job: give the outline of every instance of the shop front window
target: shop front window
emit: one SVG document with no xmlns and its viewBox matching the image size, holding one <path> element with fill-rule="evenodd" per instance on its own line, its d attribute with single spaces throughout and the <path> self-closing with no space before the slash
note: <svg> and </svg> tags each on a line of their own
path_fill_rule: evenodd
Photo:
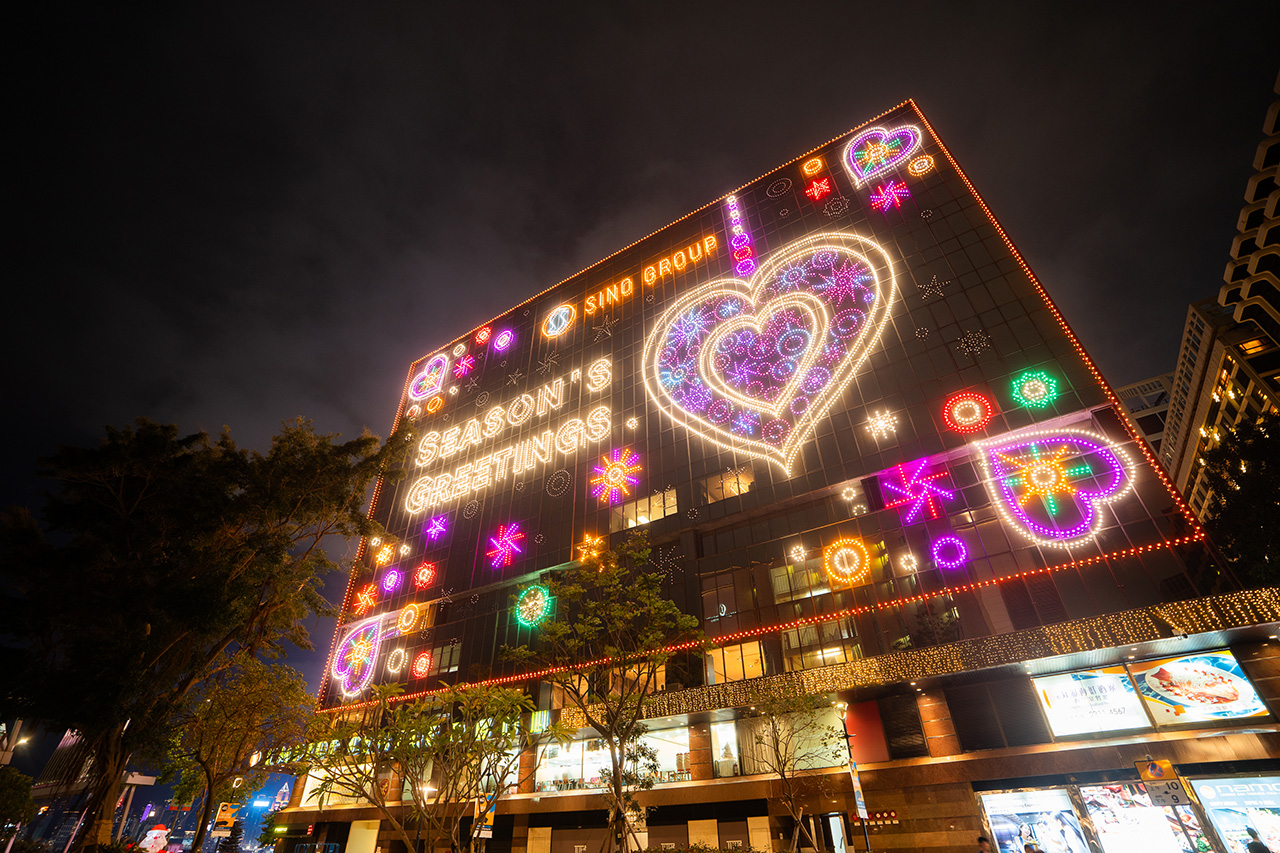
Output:
<svg viewBox="0 0 1280 853">
<path fill-rule="evenodd" d="M 752 642 L 715 649 L 707 653 L 707 669 L 708 683 L 717 684 L 757 677 L 764 675 L 763 655 L 759 641 Z"/>
</svg>

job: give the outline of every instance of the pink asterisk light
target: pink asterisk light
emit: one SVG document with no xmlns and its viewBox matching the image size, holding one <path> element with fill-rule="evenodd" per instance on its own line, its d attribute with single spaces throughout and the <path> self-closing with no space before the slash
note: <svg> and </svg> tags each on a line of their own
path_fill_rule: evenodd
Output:
<svg viewBox="0 0 1280 853">
<path fill-rule="evenodd" d="M 872 206 L 878 210 L 887 211 L 889 207 L 900 208 L 902 200 L 911 197 L 904 182 L 891 180 L 886 184 L 878 187 L 876 192 L 870 196 Z"/>
<path fill-rule="evenodd" d="M 490 541 L 493 547 L 485 553 L 490 558 L 493 568 L 501 568 L 511 565 L 516 554 L 523 553 L 518 544 L 524 537 L 524 533 L 520 532 L 517 522 L 509 525 L 501 525 L 497 536 L 491 537 Z"/>
<path fill-rule="evenodd" d="M 899 497 L 885 504 L 886 508 L 893 508 L 910 505 L 910 509 L 906 514 L 903 520 L 909 523 L 919 519 L 923 510 L 927 508 L 931 518 L 937 518 L 941 511 L 940 498 L 952 499 L 955 494 L 933 482 L 948 475 L 945 469 L 931 474 L 926 469 L 927 462 L 923 458 L 914 463 L 900 464 L 896 467 L 901 485 L 890 482 L 884 483 L 885 489 L 897 493 Z M 914 467 L 908 474 L 908 466 Z"/>
</svg>

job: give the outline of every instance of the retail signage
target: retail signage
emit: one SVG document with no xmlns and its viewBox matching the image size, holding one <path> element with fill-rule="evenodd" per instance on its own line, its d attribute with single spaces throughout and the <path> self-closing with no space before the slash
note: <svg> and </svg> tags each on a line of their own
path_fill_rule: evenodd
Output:
<svg viewBox="0 0 1280 853">
<path fill-rule="evenodd" d="M 1194 723 L 1267 716 L 1268 712 L 1231 652 L 1223 650 L 1153 660 L 1130 665 L 1130 671 L 1138 690 L 1157 725 Z"/>
<path fill-rule="evenodd" d="M 1150 722 L 1143 710 L 1141 701 L 1124 668 L 1117 666 L 1032 679 L 1037 695 L 1055 737 L 1146 728 L 1150 728 Z"/>
<path fill-rule="evenodd" d="M 1001 853 L 1022 853 L 1026 844 L 1063 853 L 1090 853 L 1069 793 L 1064 787 L 1043 789 L 987 793 L 981 794 L 981 801 L 993 834 L 997 850 Z"/>
<path fill-rule="evenodd" d="M 1179 777 L 1169 760 L 1143 760 L 1135 763 L 1147 793 L 1152 803 L 1157 806 L 1184 806 L 1189 804 L 1190 798 L 1184 786 L 1183 780 Z"/>
<path fill-rule="evenodd" d="M 1247 830 L 1253 829 L 1258 833 L 1260 841 L 1271 850 L 1280 850 L 1280 775 L 1264 776 L 1193 779 L 1189 781 L 1211 823 L 1228 851 L 1245 850 L 1252 839 Z"/>
</svg>

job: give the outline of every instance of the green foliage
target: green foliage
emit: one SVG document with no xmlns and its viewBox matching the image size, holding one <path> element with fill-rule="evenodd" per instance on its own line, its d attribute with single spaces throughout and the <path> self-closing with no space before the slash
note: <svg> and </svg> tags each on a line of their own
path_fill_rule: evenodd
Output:
<svg viewBox="0 0 1280 853">
<path fill-rule="evenodd" d="M 337 567 L 322 545 L 379 529 L 361 512 L 367 489 L 382 470 L 409 449 L 402 435 L 383 446 L 370 434 L 344 443 L 316 433 L 308 422 L 287 423 L 266 454 L 241 450 L 226 433 L 215 439 L 202 432 L 180 438 L 176 427 L 140 420 L 132 428 L 108 429 L 105 440 L 95 448 L 62 448 L 43 467 L 58 489 L 46 505 L 47 534 L 25 509 L 4 512 L 0 587 L 8 597 L 2 648 L 17 665 L 0 672 L 0 693 L 26 718 L 77 731 L 93 772 L 85 843 L 106 842 L 110 836 L 111 812 L 127 761 L 160 760 L 169 741 L 173 716 L 197 684 L 229 665 L 236 655 L 279 654 L 288 641 L 309 649 L 305 618 L 332 610 L 321 594 L 323 578 Z"/>
<path fill-rule="evenodd" d="M 33 779 L 6 765 L 0 767 L 0 840 L 7 840 L 13 833 L 6 828 L 29 822 L 36 812 L 32 796 Z"/>
<path fill-rule="evenodd" d="M 643 699 L 655 691 L 675 646 L 696 650 L 702 647 L 698 618 L 685 614 L 661 593 L 661 574 L 645 571 L 652 551 L 644 532 L 635 532 L 616 548 L 582 561 L 551 577 L 547 584 L 558 608 L 554 618 L 540 625 L 535 644 L 505 650 L 507 658 L 553 672 L 543 678 L 561 689 L 566 705 L 576 710 L 605 743 L 611 761 L 601 774 L 611 782 L 603 791 L 610 810 L 611 843 L 619 850 L 641 816 L 634 792 L 652 787 L 656 764 L 639 739 L 645 733 Z"/>
<path fill-rule="evenodd" d="M 1255 420 L 1246 420 L 1223 434 L 1219 444 L 1204 453 L 1206 483 L 1212 491 L 1207 513 L 1207 526 L 1214 541 L 1239 578 L 1250 585 L 1265 586 L 1280 584 L 1280 566 L 1277 562 L 1277 550 L 1280 546 L 1280 526 L 1274 522 L 1280 518 L 1280 413 L 1270 412 Z"/>
<path fill-rule="evenodd" d="M 216 853 L 238 853 L 244 834 L 244 826 L 242 820 L 236 820 L 231 827 L 229 835 L 219 839 L 216 849 Z"/>
<path fill-rule="evenodd" d="M 410 850 L 416 850 L 423 825 L 427 826 L 429 847 L 441 840 L 459 850 L 469 849 L 483 820 L 471 820 L 469 834 L 463 834 L 461 817 L 473 815 L 473 802 L 481 802 L 481 817 L 493 811 L 504 796 L 535 772 L 531 767 L 521 779 L 520 756 L 525 750 L 537 750 L 551 739 L 567 741 L 572 733 L 557 725 L 537 733 L 530 731 L 531 714 L 537 707 L 524 692 L 487 685 L 452 685 L 411 702 L 392 702 L 402 689 L 398 683 L 374 688 L 372 705 L 338 720 L 312 752 L 313 767 L 324 777 L 315 794 L 322 804 L 328 796 L 351 797 L 377 807 Z M 410 832 L 407 817 L 415 819 L 415 832 Z"/>
<path fill-rule="evenodd" d="M 265 814 L 262 821 L 260 832 L 257 841 L 259 847 L 274 847 L 278 839 L 274 831 L 276 826 L 278 815 L 278 811 L 273 809 Z"/>
<path fill-rule="evenodd" d="M 176 727 L 164 767 L 165 777 L 177 777 L 174 794 L 185 802 L 205 794 L 191 850 L 200 853 L 213 803 L 232 800 L 237 790 L 252 791 L 264 783 L 271 769 L 260 759 L 250 768 L 251 757 L 257 752 L 259 758 L 305 742 L 318 723 L 313 713 L 313 701 L 302 673 L 282 664 L 268 665 L 254 658 L 241 656 L 234 665 L 209 677 L 189 693 L 183 708 L 173 717 Z"/>
</svg>

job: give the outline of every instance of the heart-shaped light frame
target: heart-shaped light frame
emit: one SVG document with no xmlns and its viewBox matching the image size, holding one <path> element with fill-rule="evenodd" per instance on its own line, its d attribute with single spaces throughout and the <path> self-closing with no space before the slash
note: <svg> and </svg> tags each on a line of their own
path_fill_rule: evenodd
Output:
<svg viewBox="0 0 1280 853">
<path fill-rule="evenodd" d="M 879 340 L 896 295 L 896 276 L 890 255 L 874 241 L 851 232 L 814 233 L 768 255 L 749 280 L 724 277 L 681 294 L 659 317 L 647 335 L 644 356 L 644 379 L 649 398 L 677 423 L 722 447 L 776 463 L 787 475 L 801 446 L 810 438 L 816 423 L 838 399 Z M 718 347 L 736 333 L 758 334 L 779 311 L 791 311 L 808 319 L 809 341 L 788 376 L 770 400 L 750 395 L 727 381 L 716 366 Z M 779 274 L 805 265 L 805 258 L 820 258 L 830 252 L 833 277 L 837 261 L 850 262 L 860 275 L 857 287 L 872 294 L 867 307 L 832 311 L 844 303 L 812 288 L 769 293 L 783 281 Z M 696 358 L 685 358 L 678 369 L 696 374 L 691 386 L 671 384 L 671 335 L 680 335 L 678 323 L 687 323 L 692 315 L 708 326 L 698 329 Z M 740 434 L 724 426 L 736 411 L 759 422 L 761 438 Z M 815 390 L 798 393 L 807 383 L 814 384 L 812 371 L 820 355 L 830 367 L 820 369 L 828 375 Z M 834 339 L 842 317 L 858 326 L 852 334 Z M 711 305 L 738 306 L 732 314 L 710 309 Z M 775 441 L 764 440 L 769 427 L 783 434 Z M 681 391 L 697 392 L 698 400 L 690 402 L 691 393 L 685 394 L 683 403 L 675 394 Z M 712 412 L 723 413 L 718 423 L 711 420 Z M 803 409 L 796 412 L 796 403 L 805 400 Z M 833 356 L 831 346 L 843 351 Z"/>
</svg>

